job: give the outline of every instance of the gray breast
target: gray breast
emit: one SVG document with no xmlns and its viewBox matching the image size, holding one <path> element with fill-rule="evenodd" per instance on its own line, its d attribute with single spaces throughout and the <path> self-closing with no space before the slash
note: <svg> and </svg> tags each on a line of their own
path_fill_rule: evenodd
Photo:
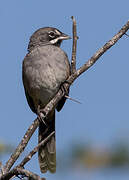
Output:
<svg viewBox="0 0 129 180">
<path fill-rule="evenodd" d="M 23 65 L 24 72 L 24 76 L 26 76 L 27 82 L 26 87 L 29 93 L 33 97 L 35 97 L 35 102 L 39 100 L 44 105 L 46 105 L 50 100 L 56 94 L 59 89 L 61 84 L 67 79 L 70 73 L 70 68 L 68 58 L 65 52 L 58 47 L 50 45 L 46 45 L 48 46 L 43 46 L 35 48 L 33 51 L 28 54 L 24 60 Z"/>
</svg>

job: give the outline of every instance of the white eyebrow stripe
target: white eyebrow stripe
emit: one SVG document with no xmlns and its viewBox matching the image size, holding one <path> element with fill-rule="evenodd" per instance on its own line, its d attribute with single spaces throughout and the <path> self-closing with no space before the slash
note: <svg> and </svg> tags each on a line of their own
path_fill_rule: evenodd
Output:
<svg viewBox="0 0 129 180">
<path fill-rule="evenodd" d="M 57 30 L 55 29 L 56 34 L 61 35 L 61 33 Z"/>
</svg>

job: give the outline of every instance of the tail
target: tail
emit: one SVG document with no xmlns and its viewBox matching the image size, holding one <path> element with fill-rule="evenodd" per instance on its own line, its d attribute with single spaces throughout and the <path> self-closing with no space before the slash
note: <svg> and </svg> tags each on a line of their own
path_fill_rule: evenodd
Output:
<svg viewBox="0 0 129 180">
<path fill-rule="evenodd" d="M 41 172 L 44 173 L 48 171 L 48 170 L 52 173 L 54 173 L 56 170 L 56 148 L 55 133 L 48 141 L 45 145 L 40 147 L 38 152 L 38 156 L 40 168 Z M 55 131 L 55 109 L 54 112 L 51 113 L 47 119 L 47 128 L 46 125 L 41 122 L 39 125 L 39 135 L 38 139 L 39 143 L 43 140 L 50 134 L 54 131 Z"/>
</svg>

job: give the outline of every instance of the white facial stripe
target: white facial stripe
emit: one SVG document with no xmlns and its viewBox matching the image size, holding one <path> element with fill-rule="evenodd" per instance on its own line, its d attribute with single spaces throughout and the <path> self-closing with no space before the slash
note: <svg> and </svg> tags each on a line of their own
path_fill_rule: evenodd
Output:
<svg viewBox="0 0 129 180">
<path fill-rule="evenodd" d="M 57 37 L 57 38 L 50 41 L 51 45 L 52 44 L 58 43 L 56 42 L 61 39 L 61 37 Z"/>
<path fill-rule="evenodd" d="M 69 38 L 61 36 L 59 37 L 57 37 L 57 38 L 50 41 L 51 44 L 54 44 L 58 42 L 56 41 L 67 39 Z"/>
</svg>

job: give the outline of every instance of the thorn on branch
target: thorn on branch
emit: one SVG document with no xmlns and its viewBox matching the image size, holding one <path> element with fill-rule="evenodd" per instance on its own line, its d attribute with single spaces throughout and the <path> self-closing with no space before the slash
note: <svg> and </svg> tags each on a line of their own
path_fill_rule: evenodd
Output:
<svg viewBox="0 0 129 180">
<path fill-rule="evenodd" d="M 77 101 L 79 100 L 74 99 L 69 96 L 65 95 L 66 98 L 75 102 L 81 104 L 81 102 Z"/>
</svg>

